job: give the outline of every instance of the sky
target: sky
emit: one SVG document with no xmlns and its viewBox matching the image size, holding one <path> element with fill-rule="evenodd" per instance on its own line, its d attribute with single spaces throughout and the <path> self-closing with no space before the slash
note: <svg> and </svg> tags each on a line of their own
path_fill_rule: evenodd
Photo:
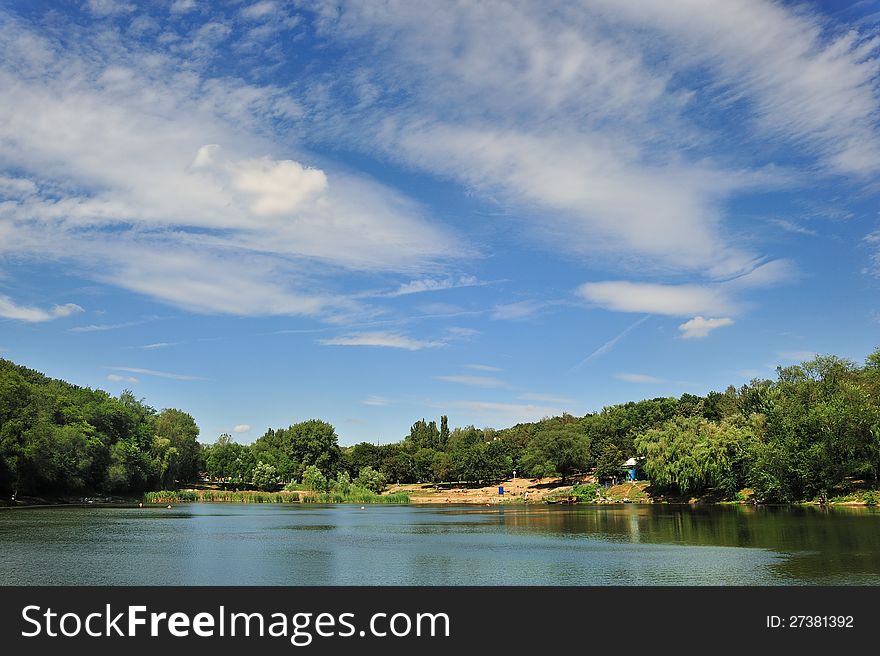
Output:
<svg viewBox="0 0 880 656">
<path fill-rule="evenodd" d="M 275 428 L 315 417 L 333 423 L 342 443 L 398 441 L 416 420 L 448 415 L 451 426 L 505 427 L 567 412 L 578 416 L 624 401 L 726 389 L 822 353 L 863 361 L 880 343 L 880 2 L 771 2 L 766 0 L 400 1 L 27 0 L 0 5 L 0 356 L 76 384 L 119 393 L 127 388 L 155 408 L 177 407 L 194 415 L 206 443 L 227 431 L 244 444 Z"/>
</svg>

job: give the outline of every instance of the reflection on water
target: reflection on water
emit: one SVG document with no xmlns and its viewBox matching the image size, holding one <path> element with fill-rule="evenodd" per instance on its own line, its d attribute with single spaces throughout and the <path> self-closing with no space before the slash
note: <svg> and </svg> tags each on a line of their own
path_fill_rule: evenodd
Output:
<svg viewBox="0 0 880 656">
<path fill-rule="evenodd" d="M 147 585 L 388 585 L 605 585 L 880 584 L 880 511 L 862 508 L 715 507 L 650 505 L 473 507 L 355 506 L 233 505 L 192 504 L 175 508 L 120 509 L 84 508 L 0 511 L 0 584 Z"/>
</svg>

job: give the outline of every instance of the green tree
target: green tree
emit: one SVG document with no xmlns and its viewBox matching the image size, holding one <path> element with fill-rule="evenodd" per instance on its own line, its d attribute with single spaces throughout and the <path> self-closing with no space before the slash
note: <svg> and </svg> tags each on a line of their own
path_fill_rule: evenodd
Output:
<svg viewBox="0 0 880 656">
<path fill-rule="evenodd" d="M 202 448 L 198 441 L 199 429 L 193 417 L 187 413 L 176 409 L 170 408 L 159 413 L 155 420 L 156 436 L 169 442 L 171 448 L 175 449 L 174 461 L 166 475 L 173 486 L 175 480 L 188 481 L 196 480 L 203 463 Z"/>
<path fill-rule="evenodd" d="M 303 471 L 302 483 L 310 490 L 317 492 L 326 492 L 329 488 L 327 478 L 319 468 L 315 465 L 310 465 Z"/>
<path fill-rule="evenodd" d="M 277 471 L 274 466 L 262 462 L 258 462 L 253 469 L 251 481 L 254 487 L 260 490 L 270 490 L 275 488 L 279 481 L 279 477 Z"/>
<path fill-rule="evenodd" d="M 370 490 L 378 494 L 384 490 L 387 484 L 387 479 L 384 474 L 367 465 L 359 472 L 358 477 L 354 480 L 353 484 L 358 487 Z"/>
<path fill-rule="evenodd" d="M 572 471 L 584 469 L 589 461 L 589 447 L 586 437 L 572 429 L 555 429 L 540 432 L 531 440 L 525 454 L 524 463 L 528 471 L 536 476 L 558 473 L 565 482 Z"/>
<path fill-rule="evenodd" d="M 606 443 L 602 448 L 596 462 L 595 473 L 598 480 L 602 481 L 616 477 L 620 475 L 624 461 L 624 455 L 616 445 L 611 443 Z"/>
</svg>

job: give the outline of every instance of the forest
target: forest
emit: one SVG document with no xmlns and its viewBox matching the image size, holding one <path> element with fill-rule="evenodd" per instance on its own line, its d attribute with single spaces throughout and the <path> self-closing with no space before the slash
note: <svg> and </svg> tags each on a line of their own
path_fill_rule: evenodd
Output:
<svg viewBox="0 0 880 656">
<path fill-rule="evenodd" d="M 818 356 L 802 364 L 777 368 L 775 380 L 756 379 L 745 385 L 701 396 L 689 394 L 622 403 L 579 418 L 568 414 L 502 429 L 467 427 L 450 429 L 446 415 L 435 421 L 417 420 L 404 438 L 394 443 L 340 446 L 333 426 L 316 418 L 266 432 L 251 444 L 240 444 L 224 433 L 211 444 L 202 444 L 194 417 L 179 409 L 156 410 L 126 390 L 116 398 L 103 391 L 78 387 L 0 359 L 0 488 L 5 494 L 52 495 L 97 493 L 132 494 L 175 487 L 205 479 L 250 489 L 273 490 L 285 485 L 327 489 L 340 480 L 380 492 L 388 482 L 491 482 L 519 476 L 568 478 L 589 471 L 601 480 L 620 476 L 625 459 L 636 456 L 640 471 L 656 492 L 681 496 L 710 495 L 719 500 L 736 500 L 748 489 L 756 501 L 785 503 L 838 496 L 852 490 L 876 489 L 880 463 L 880 353 L 877 349 L 861 365 L 835 356 Z"/>
</svg>

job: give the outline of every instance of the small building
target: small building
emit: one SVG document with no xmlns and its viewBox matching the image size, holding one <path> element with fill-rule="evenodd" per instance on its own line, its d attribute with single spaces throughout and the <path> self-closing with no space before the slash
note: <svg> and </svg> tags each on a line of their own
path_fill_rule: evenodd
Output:
<svg viewBox="0 0 880 656">
<path fill-rule="evenodd" d="M 635 457 L 630 457 L 622 466 L 627 469 L 627 476 L 630 481 L 635 481 L 637 478 L 637 472 L 638 462 Z"/>
</svg>

